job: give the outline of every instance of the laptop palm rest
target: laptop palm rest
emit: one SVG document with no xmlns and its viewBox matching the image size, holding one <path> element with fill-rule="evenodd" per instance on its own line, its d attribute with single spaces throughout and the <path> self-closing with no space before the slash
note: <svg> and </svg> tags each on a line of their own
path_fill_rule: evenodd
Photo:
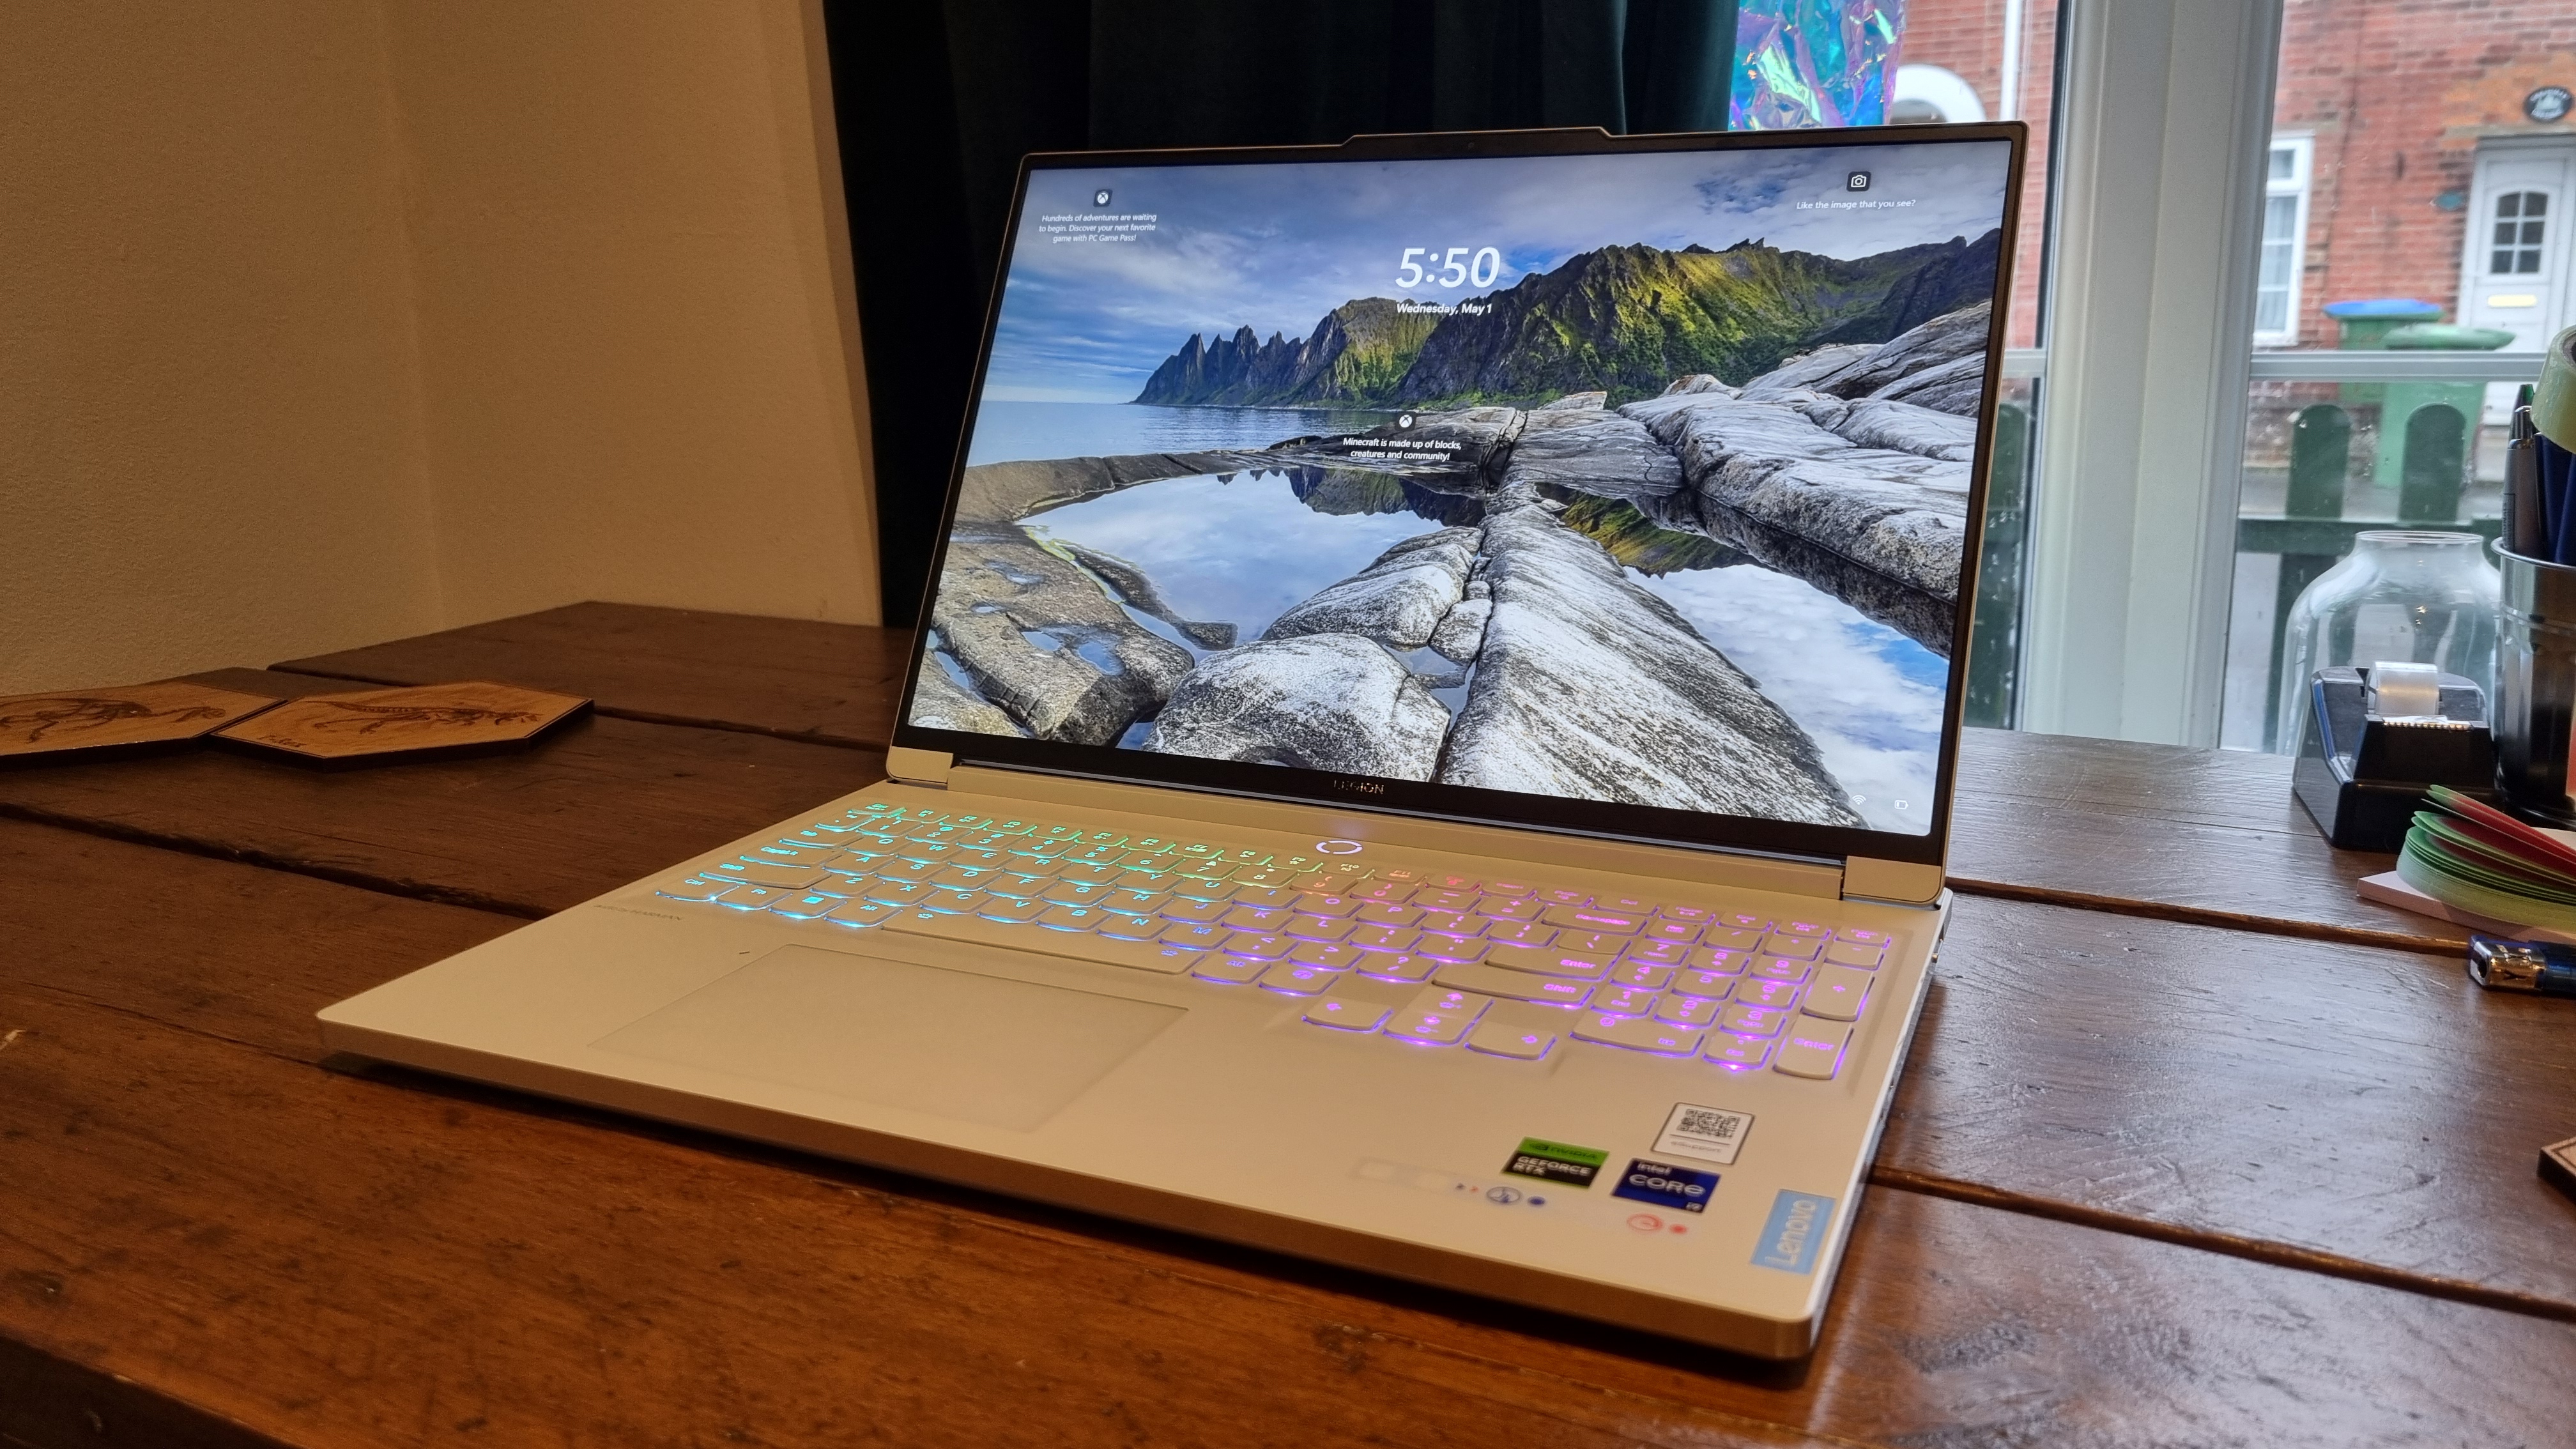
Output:
<svg viewBox="0 0 2576 1449">
<path fill-rule="evenodd" d="M 1034 1130 L 1185 1013 L 1179 1008 L 1095 993 L 802 946 L 779 948 L 596 1041 L 598 1048 L 1012 1130 Z"/>
</svg>

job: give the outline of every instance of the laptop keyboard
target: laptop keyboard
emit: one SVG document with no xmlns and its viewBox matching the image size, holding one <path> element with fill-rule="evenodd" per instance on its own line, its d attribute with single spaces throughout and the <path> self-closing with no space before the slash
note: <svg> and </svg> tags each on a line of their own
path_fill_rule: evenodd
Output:
<svg viewBox="0 0 2576 1449">
<path fill-rule="evenodd" d="M 843 929 L 880 930 L 1066 957 L 1298 999 L 1310 1027 L 1535 1062 L 1562 1045 L 1701 1061 L 1718 1069 L 1830 1081 L 1870 1000 L 1876 969 L 1895 943 L 1887 933 L 1736 909 L 1721 900 L 1642 899 L 1567 888 L 1540 877 L 1497 879 L 1234 845 L 868 802 L 657 891 L 672 900 Z M 1346 990 L 1357 979 L 1419 987 L 1401 1007 Z"/>
</svg>

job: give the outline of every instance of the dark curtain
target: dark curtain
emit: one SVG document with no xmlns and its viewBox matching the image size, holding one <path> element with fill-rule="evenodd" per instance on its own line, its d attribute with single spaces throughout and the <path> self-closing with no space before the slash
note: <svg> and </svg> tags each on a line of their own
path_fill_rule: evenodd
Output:
<svg viewBox="0 0 2576 1449">
<path fill-rule="evenodd" d="M 1731 78 L 1735 0 L 1063 0 L 825 0 L 825 17 L 865 341 L 886 621 L 910 627 L 918 611 L 939 507 L 955 452 L 1019 158 L 1028 151 L 1335 142 L 1360 133 L 1597 125 L 1617 133 L 1724 129 Z"/>
</svg>

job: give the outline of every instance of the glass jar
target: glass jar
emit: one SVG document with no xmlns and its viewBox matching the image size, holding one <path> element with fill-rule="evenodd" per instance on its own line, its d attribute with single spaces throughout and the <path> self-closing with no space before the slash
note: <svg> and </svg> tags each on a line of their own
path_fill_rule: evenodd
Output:
<svg viewBox="0 0 2576 1449">
<path fill-rule="evenodd" d="M 2292 606 L 2284 628 L 2276 752 L 2296 755 L 2304 738 L 2312 676 L 2318 669 L 2346 666 L 2364 669 L 2380 661 L 2429 663 L 2477 683 L 2493 706 L 2501 586 L 2498 570 L 2485 560 L 2483 540 L 2476 534 L 2399 529 L 2358 533 L 2351 553 L 2307 586 Z"/>
</svg>

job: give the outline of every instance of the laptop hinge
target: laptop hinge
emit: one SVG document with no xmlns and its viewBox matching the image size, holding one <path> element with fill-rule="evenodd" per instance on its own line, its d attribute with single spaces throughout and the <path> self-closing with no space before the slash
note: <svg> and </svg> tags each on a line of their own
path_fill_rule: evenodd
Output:
<svg viewBox="0 0 2576 1449">
<path fill-rule="evenodd" d="M 1844 899 L 1866 899 L 1912 905 L 1929 905 L 1938 900 L 1946 875 L 1941 865 L 1900 862 L 1853 856 L 1845 859 L 1841 893 Z"/>
<path fill-rule="evenodd" d="M 950 753 L 903 747 L 893 747 L 888 750 L 886 768 L 890 778 L 901 783 L 931 788 L 946 789 L 954 759 Z"/>
</svg>

